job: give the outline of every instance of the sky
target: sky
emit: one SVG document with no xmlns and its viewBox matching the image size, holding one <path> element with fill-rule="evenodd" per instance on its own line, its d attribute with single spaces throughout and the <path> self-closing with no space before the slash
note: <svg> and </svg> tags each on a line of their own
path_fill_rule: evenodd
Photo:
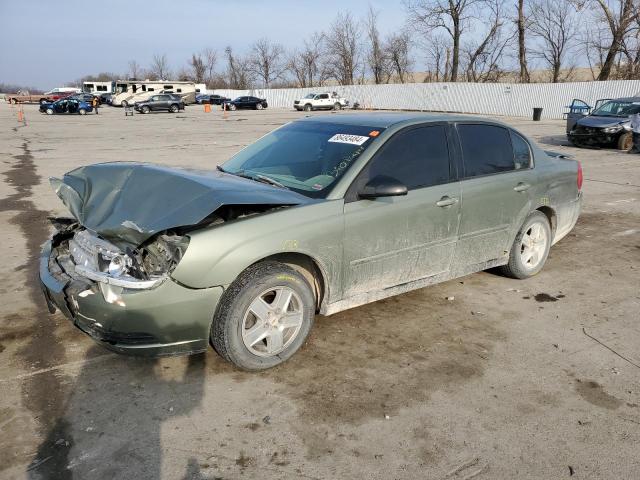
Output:
<svg viewBox="0 0 640 480">
<path fill-rule="evenodd" d="M 61 86 L 85 75 L 103 72 L 127 73 L 129 61 L 135 60 L 144 67 L 150 65 L 153 55 L 166 53 L 172 68 L 176 70 L 184 66 L 192 54 L 210 46 L 219 52 L 218 71 L 223 68 L 221 59 L 224 48 L 229 45 L 239 53 L 247 53 L 254 40 L 266 37 L 289 48 L 295 47 L 314 32 L 327 29 L 338 12 L 349 10 L 357 18 L 364 18 L 370 4 L 379 12 L 379 27 L 382 34 L 400 29 L 406 20 L 401 0 L 325 0 L 321 2 L 306 0 L 157 0 L 153 1 L 125 0 L 106 0 L 91 2 L 75 0 L 0 0 L 0 82 L 32 86 L 46 90 Z"/>
</svg>

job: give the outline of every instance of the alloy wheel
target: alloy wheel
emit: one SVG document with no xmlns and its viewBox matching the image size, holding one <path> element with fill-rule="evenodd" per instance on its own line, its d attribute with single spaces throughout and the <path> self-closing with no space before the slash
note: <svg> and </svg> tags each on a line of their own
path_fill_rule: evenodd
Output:
<svg viewBox="0 0 640 480">
<path fill-rule="evenodd" d="M 521 241 L 520 252 L 522 263 L 527 269 L 532 270 L 536 268 L 544 258 L 548 240 L 545 229 L 539 222 L 536 222 L 531 224 L 527 230 L 523 235 Z"/>
<path fill-rule="evenodd" d="M 242 339 L 245 346 L 252 354 L 264 357 L 269 357 L 277 355 L 286 349 L 299 334 L 303 321 L 303 304 L 297 293 L 289 287 L 279 286 L 264 291 L 253 300 L 245 313 L 241 327 Z"/>
</svg>

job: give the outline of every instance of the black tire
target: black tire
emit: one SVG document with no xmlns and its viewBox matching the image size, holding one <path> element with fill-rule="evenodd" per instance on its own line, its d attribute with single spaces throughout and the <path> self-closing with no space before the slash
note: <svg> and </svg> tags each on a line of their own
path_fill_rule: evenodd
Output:
<svg viewBox="0 0 640 480">
<path fill-rule="evenodd" d="M 169 108 L 169 112 L 173 113 L 177 113 L 179 110 L 179 106 L 176 104 L 172 104 Z"/>
<path fill-rule="evenodd" d="M 145 114 L 150 113 L 150 107 L 145 105 L 141 109 L 141 113 Z"/>
<path fill-rule="evenodd" d="M 128 107 L 128 102 L 125 100 L 124 99 L 121 103 L 121 107 L 125 108 Z"/>
<path fill-rule="evenodd" d="M 11 99 L 10 102 L 11 103 L 15 105 L 18 103 L 17 99 L 13 98 L 15 99 Z"/>
<path fill-rule="evenodd" d="M 271 368 L 287 360 L 303 345 L 313 325 L 315 313 L 315 301 L 313 291 L 306 280 L 299 272 L 284 264 L 272 261 L 265 261 L 252 266 L 239 275 L 222 296 L 213 319 L 210 335 L 211 343 L 218 354 L 241 369 L 253 371 Z M 243 321 L 250 304 L 263 292 L 274 287 L 287 287 L 295 292 L 301 301 L 303 320 L 297 335 L 293 337 L 290 344 L 282 351 L 272 356 L 260 356 L 251 352 L 244 343 L 242 337 Z"/>
<path fill-rule="evenodd" d="M 543 213 L 539 211 L 534 211 L 527 217 L 515 238 L 509 254 L 509 263 L 500 267 L 501 273 L 509 277 L 517 279 L 524 279 L 532 277 L 541 271 L 547 260 L 552 240 L 551 230 L 547 216 Z M 526 266 L 522 259 L 523 245 L 523 239 L 524 235 L 531 231 L 532 225 L 538 224 L 542 227 L 546 240 L 544 251 L 539 262 L 534 267 Z"/>
<path fill-rule="evenodd" d="M 309 112 L 307 111 L 312 111 L 313 109 L 312 105 L 310 104 L 305 104 L 303 108 L 303 110 Z"/>
<path fill-rule="evenodd" d="M 626 132 L 619 136 L 617 143 L 617 147 L 619 150 L 628 151 L 633 147 L 633 137 L 631 132 Z"/>
</svg>

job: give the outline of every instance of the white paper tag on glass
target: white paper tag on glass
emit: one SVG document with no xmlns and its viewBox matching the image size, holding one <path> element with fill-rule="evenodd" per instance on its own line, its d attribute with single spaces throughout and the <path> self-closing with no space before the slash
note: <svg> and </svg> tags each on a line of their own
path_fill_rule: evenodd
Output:
<svg viewBox="0 0 640 480">
<path fill-rule="evenodd" d="M 339 143 L 344 143 L 356 145 L 361 145 L 365 143 L 370 137 L 365 136 L 346 134 L 336 134 L 328 140 L 328 142 Z"/>
</svg>

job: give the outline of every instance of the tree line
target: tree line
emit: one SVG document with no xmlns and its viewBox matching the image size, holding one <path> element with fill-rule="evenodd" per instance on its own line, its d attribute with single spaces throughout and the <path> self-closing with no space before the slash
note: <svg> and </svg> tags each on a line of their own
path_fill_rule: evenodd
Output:
<svg viewBox="0 0 640 480">
<path fill-rule="evenodd" d="M 403 27 L 384 35 L 380 32 L 381 14 L 372 7 L 360 18 L 348 11 L 338 13 L 325 30 L 313 32 L 292 49 L 264 37 L 252 43 L 246 53 L 239 53 L 230 46 L 221 51 L 209 48 L 193 53 L 183 66 L 174 71 L 166 54 L 155 54 L 148 66 L 142 66 L 135 59 L 129 62 L 125 77 L 140 79 L 174 79 L 206 83 L 209 88 L 247 89 L 252 88 L 310 87 L 335 85 L 449 81 L 487 82 L 514 81 L 526 83 L 534 81 L 557 82 L 576 80 L 578 68 L 582 70 L 581 80 L 638 79 L 640 75 L 640 0 L 515 0 L 515 5 L 508 0 L 402 0 L 406 21 Z M 123 78 L 109 72 L 80 79 L 76 83 Z"/>
</svg>

